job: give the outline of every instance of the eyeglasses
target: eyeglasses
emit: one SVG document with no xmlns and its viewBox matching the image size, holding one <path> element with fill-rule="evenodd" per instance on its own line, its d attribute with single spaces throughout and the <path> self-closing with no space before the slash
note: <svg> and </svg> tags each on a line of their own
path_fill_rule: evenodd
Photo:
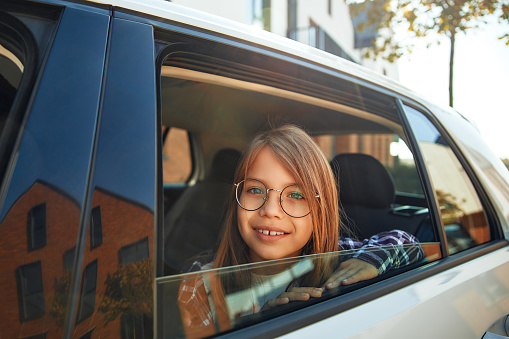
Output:
<svg viewBox="0 0 509 339">
<path fill-rule="evenodd" d="M 269 191 L 275 191 L 280 192 L 280 205 L 283 211 L 288 215 L 295 218 L 301 218 L 307 216 L 310 212 L 309 200 L 305 198 L 301 190 L 298 185 L 289 185 L 282 190 L 274 189 L 268 189 L 263 182 L 255 179 L 246 179 L 236 184 L 236 200 L 240 207 L 249 211 L 255 211 L 261 208 L 265 204 L 268 199 Z M 319 198 L 319 195 L 314 196 Z"/>
</svg>

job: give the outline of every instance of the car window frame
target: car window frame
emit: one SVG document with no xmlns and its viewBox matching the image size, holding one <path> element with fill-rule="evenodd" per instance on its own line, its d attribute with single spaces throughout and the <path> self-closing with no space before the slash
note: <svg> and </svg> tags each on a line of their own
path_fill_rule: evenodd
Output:
<svg viewBox="0 0 509 339">
<path fill-rule="evenodd" d="M 504 239 L 500 221 L 495 209 L 478 176 L 453 138 L 433 114 L 426 108 L 411 102 L 402 100 L 398 100 L 398 106 L 405 124 L 408 131 L 412 130 L 405 112 L 404 105 L 416 110 L 422 114 L 438 131 L 444 139 L 463 168 L 473 186 L 485 213 L 488 222 L 490 233 L 490 242 Z M 420 167 L 426 174 L 426 186 L 432 190 L 426 194 L 433 197 L 435 209 L 438 213 L 438 199 L 429 179 L 429 173 L 423 160 L 418 140 L 413 132 L 408 135 L 413 144 L 412 147 L 419 156 Z M 445 237 L 445 231 L 443 223 L 441 219 L 440 213 L 435 214 L 437 225 L 440 225 L 439 233 Z M 449 255 L 446 250 L 444 258 Z M 446 240 L 444 245 L 447 246 Z"/>
</svg>

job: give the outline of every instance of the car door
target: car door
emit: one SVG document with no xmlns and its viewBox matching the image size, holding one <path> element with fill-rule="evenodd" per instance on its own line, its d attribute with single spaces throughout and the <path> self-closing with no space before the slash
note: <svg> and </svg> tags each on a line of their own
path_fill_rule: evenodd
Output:
<svg viewBox="0 0 509 339">
<path fill-rule="evenodd" d="M 1 290 L 2 334 L 9 337 L 28 337 L 36 335 L 61 335 L 72 321 L 73 305 L 66 302 L 74 297 L 72 282 L 73 273 L 80 265 L 76 254 L 79 250 L 79 235 L 87 199 L 88 179 L 99 106 L 109 25 L 109 13 L 103 10 L 89 11 L 74 7 L 66 8 L 41 5 L 2 3 L 2 10 L 20 25 L 10 27 L 16 32 L 23 28 L 31 34 L 36 46 L 26 44 L 25 55 L 14 52 L 25 65 L 25 74 L 33 74 L 35 80 L 29 87 L 20 85 L 9 114 L 21 116 L 5 125 L 2 137 L 10 132 L 10 137 L 2 140 L 2 147 L 11 147 L 3 155 L 6 163 L 1 192 L 2 207 L 1 212 Z"/>
<path fill-rule="evenodd" d="M 12 43 L 14 33 L 3 29 L 6 25 L 2 22 L 1 42 L 12 54 L 2 51 L 11 59 L 10 68 L 18 59 L 25 65 L 23 77 L 16 73 L 7 80 L 21 78 L 8 118 L 15 113 L 22 118 L 15 120 L 20 124 L 2 125 L 2 147 L 14 136 L 2 186 L 0 274 L 1 333 L 8 337 L 39 338 L 47 337 L 88 338 L 109 335 L 116 337 L 152 337 L 152 296 L 155 193 L 156 104 L 153 31 L 151 26 L 114 18 L 109 8 L 76 4 L 60 5 L 25 3 L 2 4 L 2 8 L 13 23 L 8 28 L 24 37 L 36 41 L 22 48 Z M 126 309 L 142 303 L 143 313 L 130 312 L 126 315 L 117 308 L 119 297 Z M 25 75 L 33 73 L 36 80 L 26 86 Z M 131 284 L 129 279 L 144 280 L 141 284 Z M 127 294 L 135 296 L 136 302 L 128 298 Z M 2 76 L 9 75 L 2 66 Z"/>
</svg>

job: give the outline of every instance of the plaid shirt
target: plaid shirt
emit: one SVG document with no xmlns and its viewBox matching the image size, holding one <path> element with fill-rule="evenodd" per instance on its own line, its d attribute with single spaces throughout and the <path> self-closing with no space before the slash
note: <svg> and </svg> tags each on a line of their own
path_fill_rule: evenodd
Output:
<svg viewBox="0 0 509 339">
<path fill-rule="evenodd" d="M 400 230 L 395 230 L 387 232 L 383 232 L 362 241 L 355 240 L 350 238 L 339 238 L 339 250 L 357 250 L 351 258 L 356 258 L 368 262 L 377 268 L 380 275 L 390 269 L 394 269 L 405 266 L 423 259 L 424 254 L 418 240 L 412 235 Z"/>
</svg>

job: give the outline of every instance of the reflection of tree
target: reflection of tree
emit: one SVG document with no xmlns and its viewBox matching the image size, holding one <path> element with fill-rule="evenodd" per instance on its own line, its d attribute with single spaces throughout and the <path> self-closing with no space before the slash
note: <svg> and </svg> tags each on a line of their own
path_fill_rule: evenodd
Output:
<svg viewBox="0 0 509 339">
<path fill-rule="evenodd" d="M 121 264 L 116 271 L 108 275 L 105 284 L 106 288 L 100 305 L 98 311 L 104 315 L 104 319 L 106 323 L 113 321 L 119 316 L 145 316 L 152 317 L 153 303 L 153 293 L 152 289 L 153 279 L 153 271 L 151 259 L 147 259 L 135 263 Z"/>
<path fill-rule="evenodd" d="M 51 308 L 49 312 L 50 316 L 56 319 L 56 323 L 58 327 L 63 327 L 65 317 L 68 298 L 70 286 L 71 275 L 69 270 L 65 270 L 63 276 L 60 278 L 55 278 L 53 286 L 54 292 L 52 304 Z"/>
<path fill-rule="evenodd" d="M 461 224 L 460 218 L 464 215 L 464 213 L 457 201 L 458 199 L 450 193 L 446 193 L 438 189 L 436 192 L 441 212 L 444 225 Z"/>
</svg>

